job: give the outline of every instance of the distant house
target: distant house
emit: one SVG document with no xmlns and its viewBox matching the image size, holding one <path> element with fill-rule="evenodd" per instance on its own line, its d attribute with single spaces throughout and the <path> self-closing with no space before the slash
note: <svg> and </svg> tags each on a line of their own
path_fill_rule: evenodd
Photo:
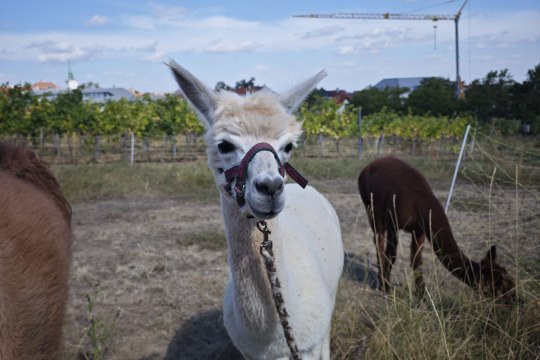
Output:
<svg viewBox="0 0 540 360">
<path fill-rule="evenodd" d="M 124 88 L 115 88 L 85 88 L 81 90 L 83 96 L 83 100 L 88 101 L 99 103 L 104 103 L 108 101 L 117 101 L 123 99 L 130 101 L 135 100 L 135 95 L 131 92 Z"/>
<path fill-rule="evenodd" d="M 335 89 L 337 90 L 326 90 L 322 88 L 321 87 L 320 92 L 323 97 L 327 99 L 332 99 L 338 104 L 342 104 L 343 102 L 350 103 L 352 100 L 352 94 L 349 93 L 345 90 Z"/>
<path fill-rule="evenodd" d="M 420 84 L 424 79 L 428 79 L 428 77 L 408 77 L 406 78 L 387 78 L 380 81 L 373 87 L 377 89 L 382 90 L 386 88 L 408 88 L 410 91 L 402 96 L 407 97 L 410 93 L 418 88 Z"/>
<path fill-rule="evenodd" d="M 240 87 L 232 89 L 230 90 L 241 96 L 245 96 L 249 94 L 252 94 L 265 88 L 264 86 L 252 86 L 248 87 Z"/>
<path fill-rule="evenodd" d="M 124 88 L 115 88 L 83 87 L 81 91 L 84 101 L 88 101 L 96 103 L 104 103 L 108 101 L 117 101 L 123 99 L 130 101 L 136 100 L 134 93 Z M 80 88 L 78 82 L 75 78 L 71 69 L 70 63 L 68 63 L 67 89 L 62 89 L 53 83 L 40 81 L 31 86 L 35 95 L 43 96 L 50 100 L 54 100 L 58 95 L 67 91 L 72 91 Z"/>
<path fill-rule="evenodd" d="M 35 91 L 55 91 L 59 90 L 59 87 L 55 84 L 51 82 L 45 81 L 41 81 L 34 83 L 32 86 L 32 90 Z"/>
</svg>

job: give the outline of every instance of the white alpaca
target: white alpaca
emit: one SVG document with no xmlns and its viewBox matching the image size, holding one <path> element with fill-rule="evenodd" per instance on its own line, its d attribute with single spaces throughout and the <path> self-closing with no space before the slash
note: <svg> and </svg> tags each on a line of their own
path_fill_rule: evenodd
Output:
<svg viewBox="0 0 540 360">
<path fill-rule="evenodd" d="M 281 95 L 265 90 L 243 97 L 231 92 L 216 92 L 206 87 L 188 71 L 171 61 L 169 65 L 180 87 L 205 126 L 209 168 L 213 171 L 219 191 L 228 247 L 228 259 L 230 274 L 224 301 L 224 321 L 227 332 L 235 345 L 246 359 L 288 359 L 290 354 L 272 297 L 270 285 L 259 249 L 263 236 L 256 226 L 258 220 L 265 219 L 271 232 L 278 278 L 281 283 L 281 291 L 289 316 L 289 323 L 302 359 L 330 359 L 330 328 L 336 293 L 343 265 L 343 251 L 339 221 L 330 203 L 312 187 L 302 188 L 297 184 L 285 184 L 276 157 L 284 164 L 288 161 L 291 151 L 301 134 L 301 125 L 291 114 L 326 74 L 322 72 Z M 234 188 L 237 181 L 226 178 L 227 170 L 239 165 L 248 151 L 261 142 L 269 143 L 276 151 L 258 151 L 247 164 L 244 198 L 239 200 Z"/>
</svg>

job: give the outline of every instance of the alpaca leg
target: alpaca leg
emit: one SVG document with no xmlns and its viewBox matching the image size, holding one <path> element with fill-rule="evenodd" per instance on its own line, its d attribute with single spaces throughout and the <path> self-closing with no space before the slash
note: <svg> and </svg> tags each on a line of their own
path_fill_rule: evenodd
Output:
<svg viewBox="0 0 540 360">
<path fill-rule="evenodd" d="M 424 282 L 421 268 L 422 262 L 422 253 L 425 241 L 425 234 L 421 234 L 417 237 L 414 231 L 411 236 L 411 250 L 410 257 L 411 265 L 415 279 L 416 290 L 418 298 L 422 298 L 425 290 L 425 286 Z"/>
<path fill-rule="evenodd" d="M 330 331 L 329 331 L 324 341 L 322 348 L 321 357 L 320 359 L 323 360 L 330 360 Z"/>
<path fill-rule="evenodd" d="M 388 275 L 386 272 L 388 260 L 385 255 L 386 239 L 384 233 L 376 233 L 374 239 L 376 247 L 377 257 L 379 272 L 379 290 L 387 291 L 389 287 L 389 282 Z"/>
<path fill-rule="evenodd" d="M 397 233 L 393 226 L 389 225 L 386 229 L 386 241 L 384 249 L 384 254 L 382 257 L 383 263 L 382 261 L 381 272 L 384 278 L 383 289 L 384 291 L 388 291 L 390 288 L 390 276 L 393 265 L 396 261 L 397 245 Z M 382 251 L 383 249 L 378 249 Z"/>
<path fill-rule="evenodd" d="M 385 272 L 385 276 L 389 279 L 393 264 L 395 264 L 397 252 L 398 238 L 398 230 L 395 229 L 394 226 L 391 225 L 387 227 L 387 242 L 385 252 L 386 259 L 387 263 L 386 264 L 387 268 Z"/>
</svg>

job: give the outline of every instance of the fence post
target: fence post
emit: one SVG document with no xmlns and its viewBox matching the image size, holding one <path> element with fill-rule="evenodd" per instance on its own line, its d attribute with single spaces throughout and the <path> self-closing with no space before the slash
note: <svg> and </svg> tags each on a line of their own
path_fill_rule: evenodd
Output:
<svg viewBox="0 0 540 360">
<path fill-rule="evenodd" d="M 134 134 L 131 130 L 130 132 L 130 166 L 133 166 L 134 160 L 134 154 L 135 138 Z"/>
<path fill-rule="evenodd" d="M 358 111 L 358 154 L 359 158 L 361 158 L 363 150 L 363 142 L 361 130 L 362 118 L 362 111 L 361 106 Z"/>
<path fill-rule="evenodd" d="M 445 208 L 445 213 L 447 213 L 452 195 L 453 193 L 455 183 L 459 169 L 463 155 L 467 140 L 470 129 L 470 124 L 468 124 L 466 129 L 464 137 L 460 151 L 455 169 L 451 185 Z"/>
</svg>

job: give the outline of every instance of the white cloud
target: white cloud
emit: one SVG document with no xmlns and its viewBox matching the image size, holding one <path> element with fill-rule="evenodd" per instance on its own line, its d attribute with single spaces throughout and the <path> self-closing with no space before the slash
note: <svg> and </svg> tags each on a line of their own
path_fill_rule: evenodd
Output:
<svg viewBox="0 0 540 360">
<path fill-rule="evenodd" d="M 341 55 L 346 55 L 356 53 L 357 51 L 354 46 L 350 45 L 346 45 L 338 48 L 338 53 Z"/>
<path fill-rule="evenodd" d="M 148 56 L 142 58 L 143 61 L 148 62 L 155 63 L 159 62 L 163 62 L 165 59 L 165 53 L 160 51 L 157 51 L 152 54 Z"/>
<path fill-rule="evenodd" d="M 376 21 L 351 22 L 319 19 L 304 19 L 292 18 L 277 22 L 264 22 L 246 21 L 224 16 L 211 16 L 198 19 L 193 17 L 183 8 L 156 7 L 147 15 L 127 16 L 121 17 L 125 26 L 146 30 L 140 31 L 127 30 L 107 33 L 0 34 L 0 40 L 6 52 L 14 53 L 14 58 L 28 57 L 35 58 L 40 54 L 63 53 L 70 50 L 68 44 L 77 44 L 71 48 L 86 49 L 100 47 L 103 54 L 135 51 L 150 52 L 149 56 L 162 52 L 173 55 L 180 53 L 185 54 L 207 52 L 217 53 L 240 52 L 282 53 L 300 53 L 304 51 L 324 51 L 329 54 L 349 55 L 364 52 L 380 51 L 386 48 L 405 48 L 419 45 L 432 48 L 433 30 L 429 22 L 419 22 L 408 23 L 404 26 L 387 22 L 387 27 Z M 472 49 L 479 46 L 490 47 L 512 46 L 517 41 L 526 41 L 537 40 L 540 34 L 530 23 L 536 21 L 535 16 L 515 15 L 499 19 L 496 30 L 493 24 L 494 18 L 481 17 L 471 18 L 472 35 L 468 38 L 462 25 L 462 43 L 470 38 Z M 452 22 L 439 23 L 437 41 L 440 49 L 453 46 L 454 35 Z M 21 51 L 21 46 L 31 43 L 25 51 Z M 522 24 L 517 24 L 509 20 L 521 19 Z M 40 59 L 49 59 L 55 56 L 41 56 Z M 171 14 L 167 17 L 167 8 Z"/>
<path fill-rule="evenodd" d="M 108 20 L 106 16 L 98 15 L 93 15 L 85 24 L 88 26 L 101 26 L 107 24 Z"/>
<path fill-rule="evenodd" d="M 89 59 L 101 53 L 106 49 L 102 46 L 96 45 L 84 47 L 78 47 L 67 41 L 59 41 L 47 39 L 32 42 L 25 48 L 32 49 L 37 49 L 38 53 L 36 57 L 39 62 L 57 62 L 76 61 Z"/>
<path fill-rule="evenodd" d="M 323 37 L 330 36 L 336 34 L 345 30 L 346 29 L 341 26 L 328 26 L 320 28 L 319 28 L 315 30 L 305 32 L 305 33 L 300 36 L 301 39 L 309 39 L 317 37 Z"/>
<path fill-rule="evenodd" d="M 75 49 L 71 52 L 39 54 L 36 59 L 40 62 L 60 62 L 75 61 L 85 59 L 90 57 L 88 53 L 81 49 Z"/>
<path fill-rule="evenodd" d="M 152 41 L 145 44 L 138 44 L 127 46 L 123 46 L 119 48 L 111 47 L 110 50 L 117 51 L 127 51 L 148 52 L 156 52 L 157 50 L 158 42 L 156 41 Z"/>
<path fill-rule="evenodd" d="M 204 48 L 204 51 L 211 52 L 223 53 L 234 52 L 252 52 L 260 46 L 254 42 L 250 41 L 245 41 L 237 43 L 235 42 L 225 42 L 220 39 L 214 41 Z"/>
<path fill-rule="evenodd" d="M 166 20 L 171 19 L 175 19 L 180 18 L 184 16 L 188 13 L 187 9 L 183 7 L 163 5 L 152 4 L 152 9 L 155 16 L 159 19 L 164 19 Z"/>
<path fill-rule="evenodd" d="M 193 19 L 179 23 L 181 27 L 189 28 L 193 30 L 201 30 L 205 31 L 218 29 L 223 31 L 226 30 L 255 30 L 259 29 L 263 26 L 260 22 L 240 20 L 239 19 L 223 16 L 211 16 L 206 18 L 198 19 Z"/>
<path fill-rule="evenodd" d="M 154 30 L 157 22 L 155 18 L 147 15 L 128 15 L 121 17 L 121 21 L 125 26 L 138 29 L 149 30 Z"/>
<path fill-rule="evenodd" d="M 145 11 L 115 16 L 123 27 L 96 32 L 88 28 L 67 32 L 0 32 L 0 58 L 12 69 L 27 61 L 49 63 L 93 59 L 92 66 L 107 64 L 121 64 L 146 62 L 145 67 L 152 68 L 148 63 L 166 60 L 166 56 L 181 59 L 184 63 L 203 64 L 209 68 L 219 67 L 231 77 L 230 82 L 257 72 L 261 78 L 266 75 L 268 85 L 273 87 L 290 79 L 291 75 L 324 67 L 333 69 L 331 75 L 326 81 L 343 82 L 340 87 L 360 88 L 359 82 L 378 81 L 382 72 L 399 76 L 414 72 L 420 75 L 441 74 L 453 74 L 454 25 L 452 21 L 439 21 L 437 31 L 437 52 L 444 61 L 434 61 L 429 56 L 433 51 L 433 24 L 428 21 L 403 22 L 395 21 L 344 21 L 340 20 L 285 18 L 279 21 L 248 21 L 243 18 L 220 15 L 223 9 L 210 12 L 188 10 L 182 7 L 154 5 L 147 3 Z M 485 75 L 484 68 L 501 68 L 498 63 L 511 62 L 510 53 L 516 52 L 525 59 L 534 57 L 534 51 L 538 52 L 540 29 L 537 24 L 540 12 L 533 11 L 526 13 L 515 13 L 463 16 L 460 25 L 462 64 L 466 74 L 467 60 L 478 68 L 468 77 L 475 78 Z M 203 72 L 210 82 L 221 80 L 219 72 L 207 69 Z M 525 71 L 509 66 L 512 74 L 519 75 Z M 35 68 L 42 72 L 51 67 L 38 64 Z M 483 60 L 488 54 L 492 62 L 486 65 Z M 499 49 L 506 46 L 513 48 L 510 52 Z M 206 57 L 207 61 L 201 62 L 200 57 Z"/>
<path fill-rule="evenodd" d="M 37 49 L 42 53 L 46 54 L 61 53 L 68 53 L 73 51 L 75 49 L 71 43 L 64 41 L 56 41 L 47 39 L 45 40 L 41 40 L 35 41 L 29 44 L 26 48 L 33 49 Z"/>
</svg>

